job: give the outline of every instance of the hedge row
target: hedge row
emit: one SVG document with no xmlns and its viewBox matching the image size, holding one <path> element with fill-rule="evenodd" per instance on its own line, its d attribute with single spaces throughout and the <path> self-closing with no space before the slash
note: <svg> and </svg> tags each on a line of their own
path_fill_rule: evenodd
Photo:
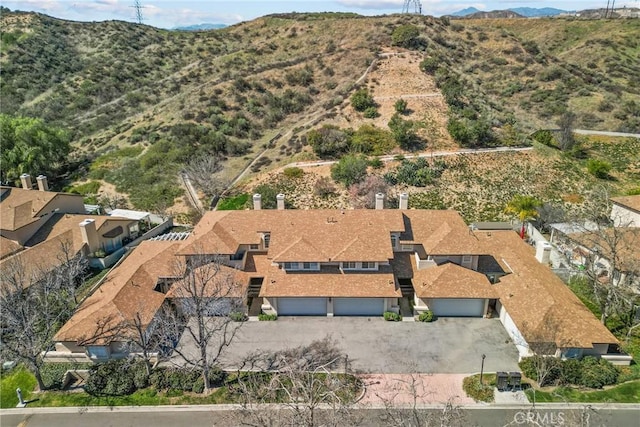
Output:
<svg viewBox="0 0 640 427">
<path fill-rule="evenodd" d="M 525 358 L 520 363 L 520 367 L 526 376 L 539 382 L 540 386 L 553 385 L 575 385 L 593 388 L 601 388 L 606 385 L 616 384 L 619 373 L 618 369 L 606 360 L 589 356 L 585 357 L 581 360 L 573 359 L 562 360 L 554 357 L 534 356 Z"/>
</svg>

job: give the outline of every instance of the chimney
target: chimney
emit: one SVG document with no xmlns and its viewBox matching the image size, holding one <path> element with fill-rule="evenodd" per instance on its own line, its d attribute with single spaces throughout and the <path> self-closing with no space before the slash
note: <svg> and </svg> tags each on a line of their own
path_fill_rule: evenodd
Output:
<svg viewBox="0 0 640 427">
<path fill-rule="evenodd" d="M 96 227 L 95 220 L 91 219 L 86 219 L 80 223 L 79 222 L 83 242 L 88 245 L 88 252 L 92 253 L 99 249 L 98 233 Z"/>
<path fill-rule="evenodd" d="M 540 263 L 545 264 L 549 264 L 550 260 L 550 255 L 552 247 L 551 244 L 545 241 L 538 241 L 536 245 L 536 258 Z"/>
<path fill-rule="evenodd" d="M 380 210 L 380 209 L 384 209 L 384 194 L 382 193 L 377 193 L 375 196 L 375 209 Z"/>
<path fill-rule="evenodd" d="M 279 195 L 278 193 L 276 197 L 277 201 L 277 209 L 280 210 L 284 210 L 285 208 L 285 195 L 281 193 Z"/>
<path fill-rule="evenodd" d="M 258 193 L 257 193 L 253 195 L 253 209 L 256 210 L 261 210 L 261 195 Z"/>
<path fill-rule="evenodd" d="M 399 205 L 399 209 L 403 210 L 407 210 L 408 208 L 409 197 L 408 193 L 401 193 L 400 196 Z"/>
<path fill-rule="evenodd" d="M 47 177 L 43 175 L 39 175 L 36 179 L 37 179 L 37 183 L 38 185 L 39 191 L 48 191 L 49 189 L 48 184 Z"/>
<path fill-rule="evenodd" d="M 23 173 L 24 174 L 20 175 L 20 179 L 22 184 L 23 189 L 30 190 L 32 189 L 32 185 L 31 178 L 29 174 Z"/>
</svg>

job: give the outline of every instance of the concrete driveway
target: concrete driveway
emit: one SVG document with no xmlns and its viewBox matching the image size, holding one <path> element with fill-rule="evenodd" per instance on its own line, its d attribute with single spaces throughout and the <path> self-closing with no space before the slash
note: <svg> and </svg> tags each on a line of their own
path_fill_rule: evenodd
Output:
<svg viewBox="0 0 640 427">
<path fill-rule="evenodd" d="M 471 373 L 480 371 L 482 354 L 486 355 L 484 367 L 486 372 L 518 370 L 518 352 L 498 319 L 464 318 L 441 318 L 432 323 L 410 322 L 387 322 L 381 318 L 353 317 L 282 317 L 272 322 L 244 322 L 231 346 L 226 351 L 221 364 L 227 368 L 234 368 L 245 355 L 258 349 L 275 350 L 301 346 L 329 335 L 348 356 L 355 370 L 364 373 Z M 184 336 L 179 345 L 189 346 L 188 338 Z"/>
</svg>

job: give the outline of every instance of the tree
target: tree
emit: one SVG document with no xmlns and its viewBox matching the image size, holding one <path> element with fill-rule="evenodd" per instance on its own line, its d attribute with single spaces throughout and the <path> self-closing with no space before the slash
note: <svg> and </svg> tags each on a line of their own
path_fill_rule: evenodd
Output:
<svg viewBox="0 0 640 427">
<path fill-rule="evenodd" d="M 352 107 L 357 111 L 363 112 L 372 107 L 376 108 L 376 104 L 373 98 L 366 88 L 362 88 L 357 90 L 350 98 Z"/>
<path fill-rule="evenodd" d="M 355 155 L 346 155 L 339 160 L 338 163 L 334 164 L 331 169 L 331 176 L 336 182 L 340 182 L 348 187 L 363 180 L 365 178 L 367 171 L 367 161 L 363 156 Z"/>
<path fill-rule="evenodd" d="M 46 388 L 41 373 L 44 355 L 53 348 L 53 338 L 57 331 L 70 317 L 75 306 L 75 291 L 78 278 L 82 277 L 88 265 L 83 257 L 66 254 L 70 262 L 50 271 L 37 268 L 33 271 L 30 267 L 23 264 L 18 257 L 4 264 L 0 272 L 0 305 L 1 321 L 0 350 L 4 359 L 22 362 L 34 375 L 41 391 Z"/>
<path fill-rule="evenodd" d="M 520 237 L 524 239 L 525 231 L 525 221 L 534 218 L 538 215 L 538 211 L 536 209 L 542 205 L 541 201 L 532 196 L 520 195 L 516 195 L 510 200 L 505 209 L 506 214 L 507 213 L 516 215 L 522 224 L 520 233 Z"/>
<path fill-rule="evenodd" d="M 355 421 L 352 409 L 357 395 L 360 390 L 360 384 L 356 377 L 352 375 L 348 357 L 341 352 L 328 336 L 321 340 L 314 341 L 308 345 L 277 352 L 257 351 L 245 358 L 241 368 L 249 372 L 238 372 L 237 393 L 240 399 L 241 410 L 234 414 L 233 425 L 239 421 L 236 417 L 240 416 L 242 425 L 263 426 L 285 426 L 300 425 L 308 427 L 354 425 Z M 285 409 L 274 410 L 268 406 L 275 401 L 281 404 Z"/>
<path fill-rule="evenodd" d="M 215 175 L 223 169 L 221 156 L 218 154 L 206 154 L 194 158 L 189 161 L 185 167 L 185 171 L 189 178 L 195 185 L 199 189 L 208 197 L 219 195 L 224 189 L 227 184 Z"/>
<path fill-rule="evenodd" d="M 357 209 L 365 208 L 368 209 L 373 209 L 375 206 L 375 195 L 378 193 L 387 194 L 388 186 L 385 181 L 381 177 L 374 175 L 368 175 L 363 181 L 353 184 L 349 187 L 349 195 L 352 206 Z"/>
<path fill-rule="evenodd" d="M 328 125 L 324 125 L 323 127 L 309 131 L 307 135 L 307 140 L 317 155 L 322 158 L 338 158 L 349 150 L 349 136 L 348 132 L 342 130 L 336 126 Z"/>
<path fill-rule="evenodd" d="M 198 254 L 187 257 L 176 266 L 176 274 L 182 278 L 171 285 L 170 296 L 173 306 L 165 311 L 161 335 L 171 343 L 179 342 L 174 351 L 177 356 L 188 365 L 201 370 L 204 383 L 205 392 L 211 388 L 210 372 L 222 355 L 224 351 L 232 342 L 242 323 L 233 321 L 229 314 L 243 310 L 244 292 L 235 279 L 233 269 L 224 265 L 222 260 L 218 255 Z"/>
<path fill-rule="evenodd" d="M 27 173 L 33 176 L 41 174 L 49 174 L 57 170 L 66 159 L 70 151 L 69 138 L 67 134 L 60 129 L 48 126 L 40 119 L 21 117 L 12 117 L 0 113 L 0 135 L 2 135 L 2 149 L 0 158 L 2 163 L 1 178 L 3 182 L 17 180 L 21 174 Z"/>
<path fill-rule="evenodd" d="M 562 151 L 569 151 L 575 146 L 576 142 L 573 132 L 575 122 L 576 118 L 575 114 L 569 111 L 567 111 L 561 115 L 557 122 L 560 130 L 559 141 L 559 146 Z"/>
</svg>

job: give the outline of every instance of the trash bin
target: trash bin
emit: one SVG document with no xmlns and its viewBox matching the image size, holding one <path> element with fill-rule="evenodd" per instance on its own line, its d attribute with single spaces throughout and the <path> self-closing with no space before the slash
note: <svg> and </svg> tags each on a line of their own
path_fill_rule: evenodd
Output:
<svg viewBox="0 0 640 427">
<path fill-rule="evenodd" d="M 509 386 L 510 386 L 512 390 L 520 390 L 521 388 L 521 373 L 519 372 L 510 372 L 509 375 Z"/>
<path fill-rule="evenodd" d="M 508 374 L 505 372 L 497 372 L 496 375 L 496 386 L 499 391 L 503 391 L 507 390 L 508 386 Z"/>
</svg>

